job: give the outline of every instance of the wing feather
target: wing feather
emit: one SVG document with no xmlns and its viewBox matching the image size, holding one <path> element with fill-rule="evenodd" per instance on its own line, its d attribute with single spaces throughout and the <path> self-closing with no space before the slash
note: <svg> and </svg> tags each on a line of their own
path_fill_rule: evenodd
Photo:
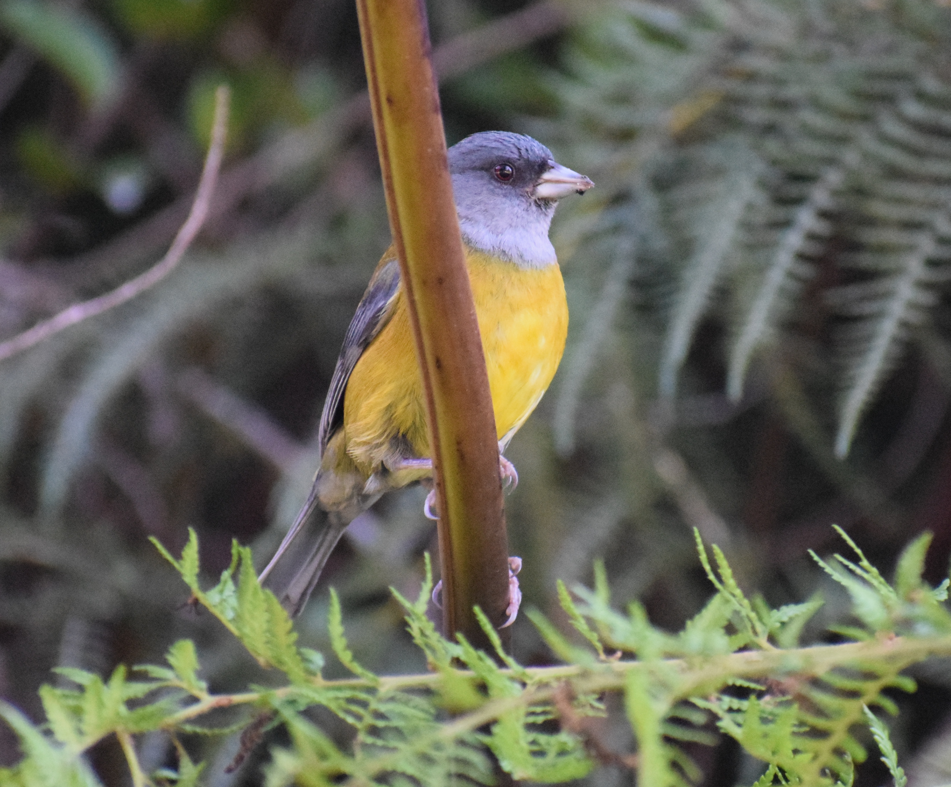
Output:
<svg viewBox="0 0 951 787">
<path fill-rule="evenodd" d="M 397 260 L 389 251 L 371 279 L 348 328 L 326 398 L 320 422 L 318 436 L 320 451 L 322 455 L 333 432 L 342 424 L 344 395 L 351 374 L 363 352 L 390 319 L 400 284 L 400 270 Z"/>
</svg>

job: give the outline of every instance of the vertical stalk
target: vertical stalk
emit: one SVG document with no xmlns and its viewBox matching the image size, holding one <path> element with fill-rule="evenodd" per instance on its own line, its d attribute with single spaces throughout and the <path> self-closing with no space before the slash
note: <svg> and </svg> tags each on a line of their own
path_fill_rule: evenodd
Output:
<svg viewBox="0 0 951 787">
<path fill-rule="evenodd" d="M 471 610 L 478 604 L 498 626 L 505 619 L 508 591 L 507 543 L 502 500 L 495 424 L 481 343 L 452 194 L 437 86 L 430 58 L 430 45 L 424 5 L 421 0 L 357 0 L 365 63 L 388 210 L 424 385 L 439 511 L 439 548 L 442 572 L 444 620 L 447 636 L 459 631 L 477 645 L 488 644 Z"/>
</svg>

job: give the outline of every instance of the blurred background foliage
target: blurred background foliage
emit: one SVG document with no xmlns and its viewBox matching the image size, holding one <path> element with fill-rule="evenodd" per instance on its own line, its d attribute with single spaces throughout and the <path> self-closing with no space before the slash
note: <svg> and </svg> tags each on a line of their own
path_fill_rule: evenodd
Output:
<svg viewBox="0 0 951 787">
<path fill-rule="evenodd" d="M 834 547 L 833 522 L 844 527 L 883 571 L 915 533 L 932 529 L 931 581 L 946 575 L 951 544 L 950 345 L 947 282 L 951 265 L 951 10 L 933 0 L 683 0 L 677 3 L 449 0 L 428 7 L 448 140 L 493 127 L 530 133 L 549 145 L 561 162 L 594 178 L 597 189 L 560 207 L 554 230 L 573 315 L 567 354 L 552 389 L 509 449 L 522 481 L 507 501 L 512 550 L 524 558 L 525 600 L 557 618 L 553 582 L 588 580 L 594 558 L 606 559 L 616 598 L 640 597 L 658 624 L 678 628 L 711 594 L 697 563 L 691 528 L 722 547 L 744 583 L 778 605 L 822 591 L 828 601 L 817 627 L 837 620 L 843 602 L 807 554 Z M 116 662 L 155 661 L 181 635 L 197 639 L 211 684 L 220 691 L 245 685 L 245 658 L 212 622 L 182 610 L 183 587 L 145 539 L 153 534 L 177 552 L 190 526 L 199 530 L 205 567 L 225 568 L 234 536 L 268 558 L 306 493 L 315 465 L 315 426 L 343 332 L 388 236 L 366 96 L 355 11 L 350 0 L 0 0 L 0 339 L 132 277 L 159 259 L 187 211 L 207 143 L 215 87 L 225 81 L 233 90 L 228 155 L 208 223 L 179 269 L 147 294 L 0 364 L 0 694 L 37 718 L 36 688 L 57 664 L 108 672 Z M 418 489 L 389 498 L 350 527 L 300 625 L 305 644 L 324 649 L 328 583 L 341 590 L 353 649 L 373 670 L 419 670 L 387 586 L 415 595 L 423 550 L 435 548 Z M 951 671 L 938 665 L 916 676 L 927 690 L 905 698 L 895 737 L 915 786 L 951 781 Z M 757 769 L 727 743 L 693 752 L 711 785 L 753 781 Z M 256 784 L 259 762 L 225 775 L 234 745 L 192 740 L 196 757 L 210 759 L 207 784 Z M 537 636 L 523 620 L 515 628 L 515 649 L 524 664 L 548 658 Z M 104 744 L 93 763 L 108 785 L 120 751 Z M 155 768 L 172 755 L 167 739 L 144 740 Z M 630 783 L 630 775 L 612 766 L 592 777 L 601 785 Z M 0 729 L 0 763 L 18 758 L 13 736 Z M 632 745 L 608 720 L 602 734 L 613 750 Z M 870 762 L 859 782 L 875 784 L 885 773 Z"/>
</svg>

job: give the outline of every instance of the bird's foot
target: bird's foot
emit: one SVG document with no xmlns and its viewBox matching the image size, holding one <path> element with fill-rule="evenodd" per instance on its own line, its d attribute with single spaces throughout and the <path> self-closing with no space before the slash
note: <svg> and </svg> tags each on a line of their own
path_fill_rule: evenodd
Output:
<svg viewBox="0 0 951 787">
<path fill-rule="evenodd" d="M 501 454 L 499 456 L 499 467 L 502 486 L 504 491 L 509 491 L 513 490 L 517 487 L 519 478 L 515 466 Z M 424 516 L 431 520 L 439 520 L 436 491 L 433 487 L 427 495 L 423 508 Z"/>
<path fill-rule="evenodd" d="M 503 490 L 512 491 L 517 487 L 519 479 L 515 466 L 500 453 L 499 458 L 499 467 Z"/>
<path fill-rule="evenodd" d="M 522 595 L 517 575 L 522 567 L 522 559 L 516 556 L 508 557 L 509 576 L 508 581 L 508 604 L 506 608 L 507 619 L 499 628 L 505 628 L 513 624 L 516 619 L 522 599 Z M 442 579 L 433 588 L 431 596 L 434 605 L 438 608 L 442 608 L 441 598 L 442 586 Z"/>
<path fill-rule="evenodd" d="M 431 520 L 438 520 L 439 518 L 438 511 L 436 506 L 437 502 L 436 490 L 433 487 L 428 493 L 424 503 L 423 510 L 425 517 Z"/>
<path fill-rule="evenodd" d="M 517 616 L 522 599 L 522 595 L 517 575 L 520 571 L 522 567 L 522 559 L 516 556 L 508 557 L 509 575 L 509 602 L 506 608 L 507 619 L 500 628 L 505 628 L 513 624 Z"/>
</svg>

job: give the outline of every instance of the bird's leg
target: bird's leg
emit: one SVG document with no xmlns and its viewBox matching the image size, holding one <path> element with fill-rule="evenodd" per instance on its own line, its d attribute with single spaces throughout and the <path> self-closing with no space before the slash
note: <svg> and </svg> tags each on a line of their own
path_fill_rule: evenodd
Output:
<svg viewBox="0 0 951 787">
<path fill-rule="evenodd" d="M 386 462 L 386 468 L 390 473 L 395 474 L 404 471 L 433 471 L 433 464 L 431 458 L 423 458 L 402 456 L 397 459 Z M 428 486 L 430 490 L 424 505 L 424 515 L 428 518 L 434 520 L 439 518 L 434 512 L 435 500 L 435 490 L 432 486 L 432 478 L 422 478 L 421 482 L 424 486 Z"/>
<path fill-rule="evenodd" d="M 499 467 L 503 490 L 510 491 L 517 487 L 519 478 L 516 469 L 512 463 L 502 455 L 502 444 L 499 443 Z M 427 458 L 407 458 L 403 457 L 387 468 L 393 473 L 403 470 L 433 470 L 432 460 Z M 435 520 L 439 519 L 436 504 L 436 493 L 435 488 L 431 488 L 424 503 L 424 514 L 428 519 Z"/>
<path fill-rule="evenodd" d="M 395 473 L 405 470 L 433 470 L 432 460 L 429 458 L 420 458 L 402 457 L 394 462 L 387 462 L 386 467 L 391 473 Z"/>
<path fill-rule="evenodd" d="M 518 483 L 518 474 L 513 464 L 500 453 L 499 458 L 499 466 L 503 490 L 514 490 Z M 431 488 L 424 503 L 424 514 L 428 519 L 435 520 L 439 519 L 436 507 L 436 489 Z"/>
</svg>

